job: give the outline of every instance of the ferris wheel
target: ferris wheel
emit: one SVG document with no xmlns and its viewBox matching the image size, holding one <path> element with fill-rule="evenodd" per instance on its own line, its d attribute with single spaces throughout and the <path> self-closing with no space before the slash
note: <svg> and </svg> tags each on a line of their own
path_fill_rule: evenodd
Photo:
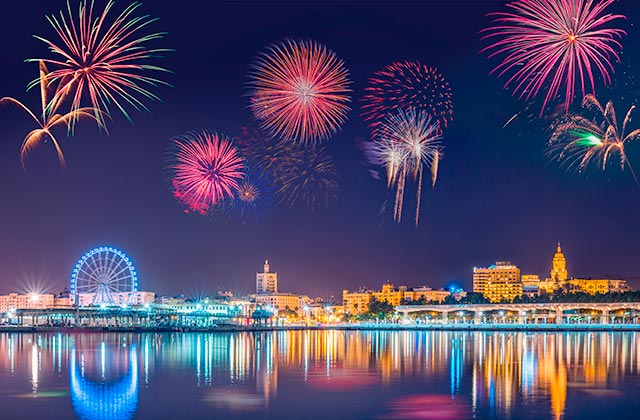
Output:
<svg viewBox="0 0 640 420">
<path fill-rule="evenodd" d="M 130 259 L 121 251 L 112 247 L 97 247 L 84 254 L 74 267 L 71 278 L 70 291 L 74 300 L 83 294 L 91 294 L 93 305 L 128 303 L 125 299 L 130 299 L 132 294 L 138 290 L 138 280 L 136 271 Z"/>
</svg>

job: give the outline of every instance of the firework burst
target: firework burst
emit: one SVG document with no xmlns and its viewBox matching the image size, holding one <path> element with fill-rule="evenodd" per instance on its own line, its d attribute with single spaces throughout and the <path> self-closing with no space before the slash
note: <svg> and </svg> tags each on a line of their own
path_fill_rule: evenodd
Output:
<svg viewBox="0 0 640 420">
<path fill-rule="evenodd" d="M 255 162 L 268 174 L 273 186 L 279 203 L 292 207 L 299 203 L 303 204 L 312 209 L 319 207 L 326 206 L 337 199 L 338 179 L 338 174 L 332 159 L 322 147 L 312 145 L 308 146 L 284 141 L 268 136 L 260 130 L 253 128 L 243 128 L 237 141 L 243 153 L 250 161 Z"/>
<path fill-rule="evenodd" d="M 46 65 L 42 61 L 39 63 L 40 79 L 39 77 L 42 111 L 39 118 L 29 108 L 19 101 L 13 98 L 7 97 L 0 99 L 0 105 L 9 104 L 22 108 L 40 127 L 29 132 L 24 139 L 21 146 L 20 155 L 22 165 L 26 170 L 26 159 L 31 152 L 41 144 L 50 139 L 56 151 L 61 166 L 64 168 L 66 164 L 64 156 L 59 142 L 53 133 L 53 129 L 59 126 L 64 126 L 68 128 L 73 121 L 83 119 L 94 119 L 97 111 L 92 108 L 85 107 L 76 109 L 64 114 L 59 114 L 58 110 L 65 95 L 57 96 L 49 77 Z"/>
<path fill-rule="evenodd" d="M 145 62 L 169 50 L 163 49 L 150 49 L 146 47 L 147 43 L 163 37 L 165 33 L 140 34 L 154 20 L 147 16 L 137 17 L 133 15 L 141 5 L 135 2 L 129 6 L 109 25 L 108 14 L 115 2 L 109 0 L 102 13 L 94 11 L 94 1 L 82 0 L 79 6 L 77 20 L 72 12 L 70 3 L 67 4 L 67 16 L 61 11 L 59 16 L 53 15 L 46 17 L 59 39 L 55 42 L 38 36 L 34 36 L 45 43 L 57 58 L 49 59 L 37 59 L 52 66 L 53 70 L 47 76 L 51 83 L 57 82 L 60 86 L 54 99 L 58 101 L 64 96 L 70 97 L 72 113 L 82 108 L 83 98 L 87 98 L 95 112 L 96 119 L 101 127 L 105 128 L 105 116 L 110 116 L 109 106 L 115 106 L 126 118 L 130 119 L 125 107 L 130 106 L 137 110 L 148 110 L 142 101 L 143 98 L 158 100 L 157 96 L 147 89 L 166 82 L 146 75 L 146 71 L 167 71 Z M 36 86 L 40 81 L 35 79 L 29 86 Z M 71 119 L 71 125 L 75 125 L 76 119 Z"/>
<path fill-rule="evenodd" d="M 169 155 L 169 164 L 170 180 L 172 192 L 176 199 L 187 207 L 186 212 L 195 212 L 205 215 L 216 209 L 226 198 L 232 198 L 238 190 L 240 183 L 244 176 L 244 159 L 240 156 L 230 140 L 214 132 L 203 131 L 198 133 L 190 133 L 172 139 L 174 149 Z"/>
<path fill-rule="evenodd" d="M 444 78 L 435 68 L 427 66 L 418 61 L 404 61 L 393 63 L 374 73 L 369 80 L 369 84 L 362 99 L 364 104 L 362 114 L 365 120 L 374 128 L 385 122 L 388 115 L 397 113 L 398 109 L 413 109 L 417 111 L 422 111 L 430 117 L 438 132 L 442 133 L 451 121 L 453 115 L 452 92 L 448 82 Z"/>
<path fill-rule="evenodd" d="M 557 160 L 571 170 L 582 172 L 587 170 L 589 166 L 593 166 L 603 171 L 607 169 L 608 163 L 613 160 L 617 161 L 622 169 L 628 168 L 637 184 L 640 188 L 638 180 L 626 154 L 625 148 L 626 144 L 640 138 L 640 128 L 627 132 L 629 123 L 635 110 L 635 105 L 631 106 L 625 115 L 621 125 L 619 125 L 613 103 L 609 101 L 604 108 L 593 95 L 588 95 L 583 99 L 582 108 L 596 113 L 598 119 L 591 119 L 579 114 L 568 114 L 562 117 L 552 126 L 553 132 L 550 138 L 548 152 L 552 159 Z"/>
<path fill-rule="evenodd" d="M 595 78 L 599 75 L 606 85 L 610 83 L 613 70 L 613 61 L 619 61 L 620 38 L 627 33 L 620 29 L 609 28 L 608 25 L 625 16 L 605 12 L 614 0 L 519 0 L 507 4 L 512 12 L 494 13 L 493 26 L 483 31 L 483 39 L 494 42 L 481 51 L 488 52 L 489 57 L 502 56 L 503 60 L 491 73 L 497 73 L 499 77 L 506 76 L 505 88 L 511 88 L 522 99 L 530 100 L 542 93 L 544 98 L 541 115 L 548 103 L 556 98 L 564 84 L 564 96 L 565 112 L 569 108 L 578 90 L 584 95 L 589 92 L 595 93 Z"/>
<path fill-rule="evenodd" d="M 323 147 L 313 146 L 304 149 L 304 153 L 300 153 L 300 158 L 287 168 L 285 179 L 278 191 L 282 202 L 290 207 L 294 207 L 298 202 L 311 209 L 327 206 L 337 200 L 338 180 L 338 173 L 332 159 Z"/>
<path fill-rule="evenodd" d="M 293 144 L 281 140 L 268 135 L 261 130 L 254 127 L 241 127 L 239 135 L 235 138 L 235 142 L 240 150 L 242 155 L 246 157 L 250 162 L 254 163 L 261 168 L 263 172 L 268 174 L 273 183 L 280 186 L 286 182 L 287 176 L 293 168 L 297 167 L 303 158 L 304 149 Z"/>
<path fill-rule="evenodd" d="M 375 139 L 367 145 L 367 154 L 372 164 L 385 167 L 387 176 L 387 184 L 389 188 L 395 188 L 394 220 L 401 221 L 405 190 L 407 177 L 412 177 L 417 183 L 415 222 L 418 226 L 421 202 L 423 173 L 426 167 L 430 171 L 432 187 L 436 183 L 439 161 L 442 155 L 441 137 L 437 132 L 437 126 L 433 124 L 425 111 L 416 112 L 413 108 L 406 111 L 400 110 L 395 114 L 389 116 L 385 122 L 377 129 Z"/>
<path fill-rule="evenodd" d="M 250 77 L 250 106 L 255 116 L 270 133 L 285 140 L 304 143 L 325 140 L 337 131 L 345 121 L 349 101 L 350 83 L 347 70 L 342 60 L 324 46 L 313 41 L 298 41 L 288 40 L 278 45 L 274 45 L 259 57 Z"/>
<path fill-rule="evenodd" d="M 271 211 L 274 203 L 274 188 L 268 173 L 263 169 L 248 163 L 245 177 L 239 183 L 232 202 L 230 210 L 232 214 L 238 217 L 238 219 L 245 223 L 250 222 L 258 222 L 261 217 Z"/>
</svg>

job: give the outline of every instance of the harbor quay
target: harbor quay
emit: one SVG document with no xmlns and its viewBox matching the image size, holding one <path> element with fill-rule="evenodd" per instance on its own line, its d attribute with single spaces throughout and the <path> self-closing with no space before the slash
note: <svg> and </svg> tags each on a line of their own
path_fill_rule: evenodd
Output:
<svg viewBox="0 0 640 420">
<path fill-rule="evenodd" d="M 86 330 L 107 330 L 120 331 L 124 330 L 157 331 L 171 330 L 190 331 L 209 331 L 315 329 L 419 329 L 450 330 L 611 330 L 640 330 L 640 302 L 594 302 L 586 303 L 484 304 L 446 305 L 401 305 L 396 307 L 393 316 L 382 319 L 359 321 L 320 322 L 311 320 L 295 323 L 284 323 L 273 317 L 260 318 L 244 315 L 238 308 L 230 307 L 228 311 L 218 310 L 214 312 L 204 307 L 195 307 L 191 312 L 180 312 L 171 309 L 159 308 L 152 304 L 139 307 L 119 308 L 75 308 L 21 309 L 13 311 L 9 323 L 5 322 L 0 329 L 17 331 L 22 328 L 34 328 L 39 330 L 72 328 Z"/>
</svg>

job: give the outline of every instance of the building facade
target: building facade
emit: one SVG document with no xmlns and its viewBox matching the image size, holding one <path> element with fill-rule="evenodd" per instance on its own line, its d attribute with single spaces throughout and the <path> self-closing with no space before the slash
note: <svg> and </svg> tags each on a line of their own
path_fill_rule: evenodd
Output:
<svg viewBox="0 0 640 420">
<path fill-rule="evenodd" d="M 54 307 L 54 294 L 46 294 L 30 293 L 26 294 L 10 293 L 9 295 L 0 295 L 0 313 L 7 313 L 12 310 L 23 309 L 46 309 Z"/>
<path fill-rule="evenodd" d="M 276 272 L 270 272 L 270 268 L 269 263 L 267 258 L 265 261 L 262 273 L 256 273 L 256 294 L 261 294 L 278 293 L 278 281 Z"/>
<path fill-rule="evenodd" d="M 609 293 L 623 293 L 631 290 L 626 281 L 621 279 L 603 279 L 581 278 L 570 278 L 567 269 L 567 261 L 558 242 L 557 250 L 552 261 L 552 268 L 550 272 L 550 278 L 543 282 L 543 288 L 548 293 L 552 293 L 560 289 L 566 292 L 575 293 L 583 292 L 593 295 L 600 293 L 602 294 Z"/>
<path fill-rule="evenodd" d="M 623 293 L 631 290 L 626 281 L 618 279 L 581 279 L 578 278 L 566 280 L 566 288 L 571 292 L 582 292 L 594 295 L 599 293 L 603 294 L 608 293 Z"/>
<path fill-rule="evenodd" d="M 450 295 L 450 292 L 445 290 L 435 290 L 425 286 L 410 288 L 403 286 L 395 287 L 391 282 L 387 281 L 378 292 L 362 288 L 354 292 L 343 290 L 343 302 L 344 312 L 352 315 L 364 313 L 368 311 L 370 302 L 374 299 L 391 304 L 393 306 L 398 306 L 407 301 L 415 301 L 423 298 L 428 302 L 442 302 L 446 297 Z"/>
<path fill-rule="evenodd" d="M 552 260 L 552 268 L 550 272 L 550 279 L 556 283 L 561 284 L 565 282 L 568 278 L 568 274 L 566 260 L 561 248 L 560 243 L 558 243 L 556 252 Z"/>
<path fill-rule="evenodd" d="M 521 277 L 519 268 L 509 262 L 500 261 L 486 268 L 474 268 L 473 277 L 473 291 L 481 294 L 491 302 L 500 302 L 504 301 L 511 302 L 517 297 L 521 297 L 523 292 Z"/>
<path fill-rule="evenodd" d="M 416 301 L 422 298 L 427 302 L 436 302 L 441 303 L 451 294 L 449 291 L 441 289 L 437 290 L 432 289 L 426 286 L 417 287 L 411 288 L 405 291 L 404 298 L 405 301 Z M 465 292 L 456 292 L 461 297 L 467 293 Z"/>
<path fill-rule="evenodd" d="M 298 295 L 290 293 L 271 293 L 269 294 L 257 294 L 255 297 L 256 303 L 265 306 L 269 306 L 279 311 L 287 309 L 301 313 L 300 297 Z"/>
<path fill-rule="evenodd" d="M 364 313 L 368 311 L 369 305 L 372 299 L 372 291 L 365 288 L 361 288 L 356 291 L 352 292 L 348 290 L 343 290 L 343 303 L 344 313 L 354 315 Z"/>
<path fill-rule="evenodd" d="M 107 304 L 101 304 L 99 305 L 116 306 L 128 305 L 135 306 L 139 306 L 154 303 L 155 299 L 155 293 L 146 291 L 138 291 L 134 292 L 123 292 L 111 293 L 110 296 L 114 302 Z M 79 306 L 83 307 L 92 306 L 99 306 L 95 304 L 96 298 L 96 293 L 79 293 Z M 75 295 L 70 295 L 70 304 L 75 305 Z"/>
</svg>

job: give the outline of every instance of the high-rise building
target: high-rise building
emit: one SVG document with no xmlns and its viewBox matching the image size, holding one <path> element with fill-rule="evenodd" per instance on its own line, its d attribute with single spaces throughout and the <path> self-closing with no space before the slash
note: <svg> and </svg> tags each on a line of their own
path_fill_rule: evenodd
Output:
<svg viewBox="0 0 640 420">
<path fill-rule="evenodd" d="M 491 302 L 512 301 L 517 297 L 522 297 L 523 289 L 520 274 L 520 269 L 509 262 L 500 261 L 486 268 L 474 268 L 473 279 L 473 291 L 481 294 Z"/>
<path fill-rule="evenodd" d="M 269 264 L 268 259 L 265 259 L 264 268 L 264 272 L 256 274 L 256 294 L 265 294 L 276 293 L 278 292 L 277 279 L 277 273 L 273 272 L 274 273 L 270 272 L 270 268 Z"/>
<path fill-rule="evenodd" d="M 560 243 L 558 243 L 556 252 L 553 258 L 552 263 L 552 268 L 550 274 L 550 279 L 557 283 L 561 283 L 565 282 L 568 278 L 568 274 L 566 266 L 566 259 L 563 253 L 561 248 Z"/>
</svg>

